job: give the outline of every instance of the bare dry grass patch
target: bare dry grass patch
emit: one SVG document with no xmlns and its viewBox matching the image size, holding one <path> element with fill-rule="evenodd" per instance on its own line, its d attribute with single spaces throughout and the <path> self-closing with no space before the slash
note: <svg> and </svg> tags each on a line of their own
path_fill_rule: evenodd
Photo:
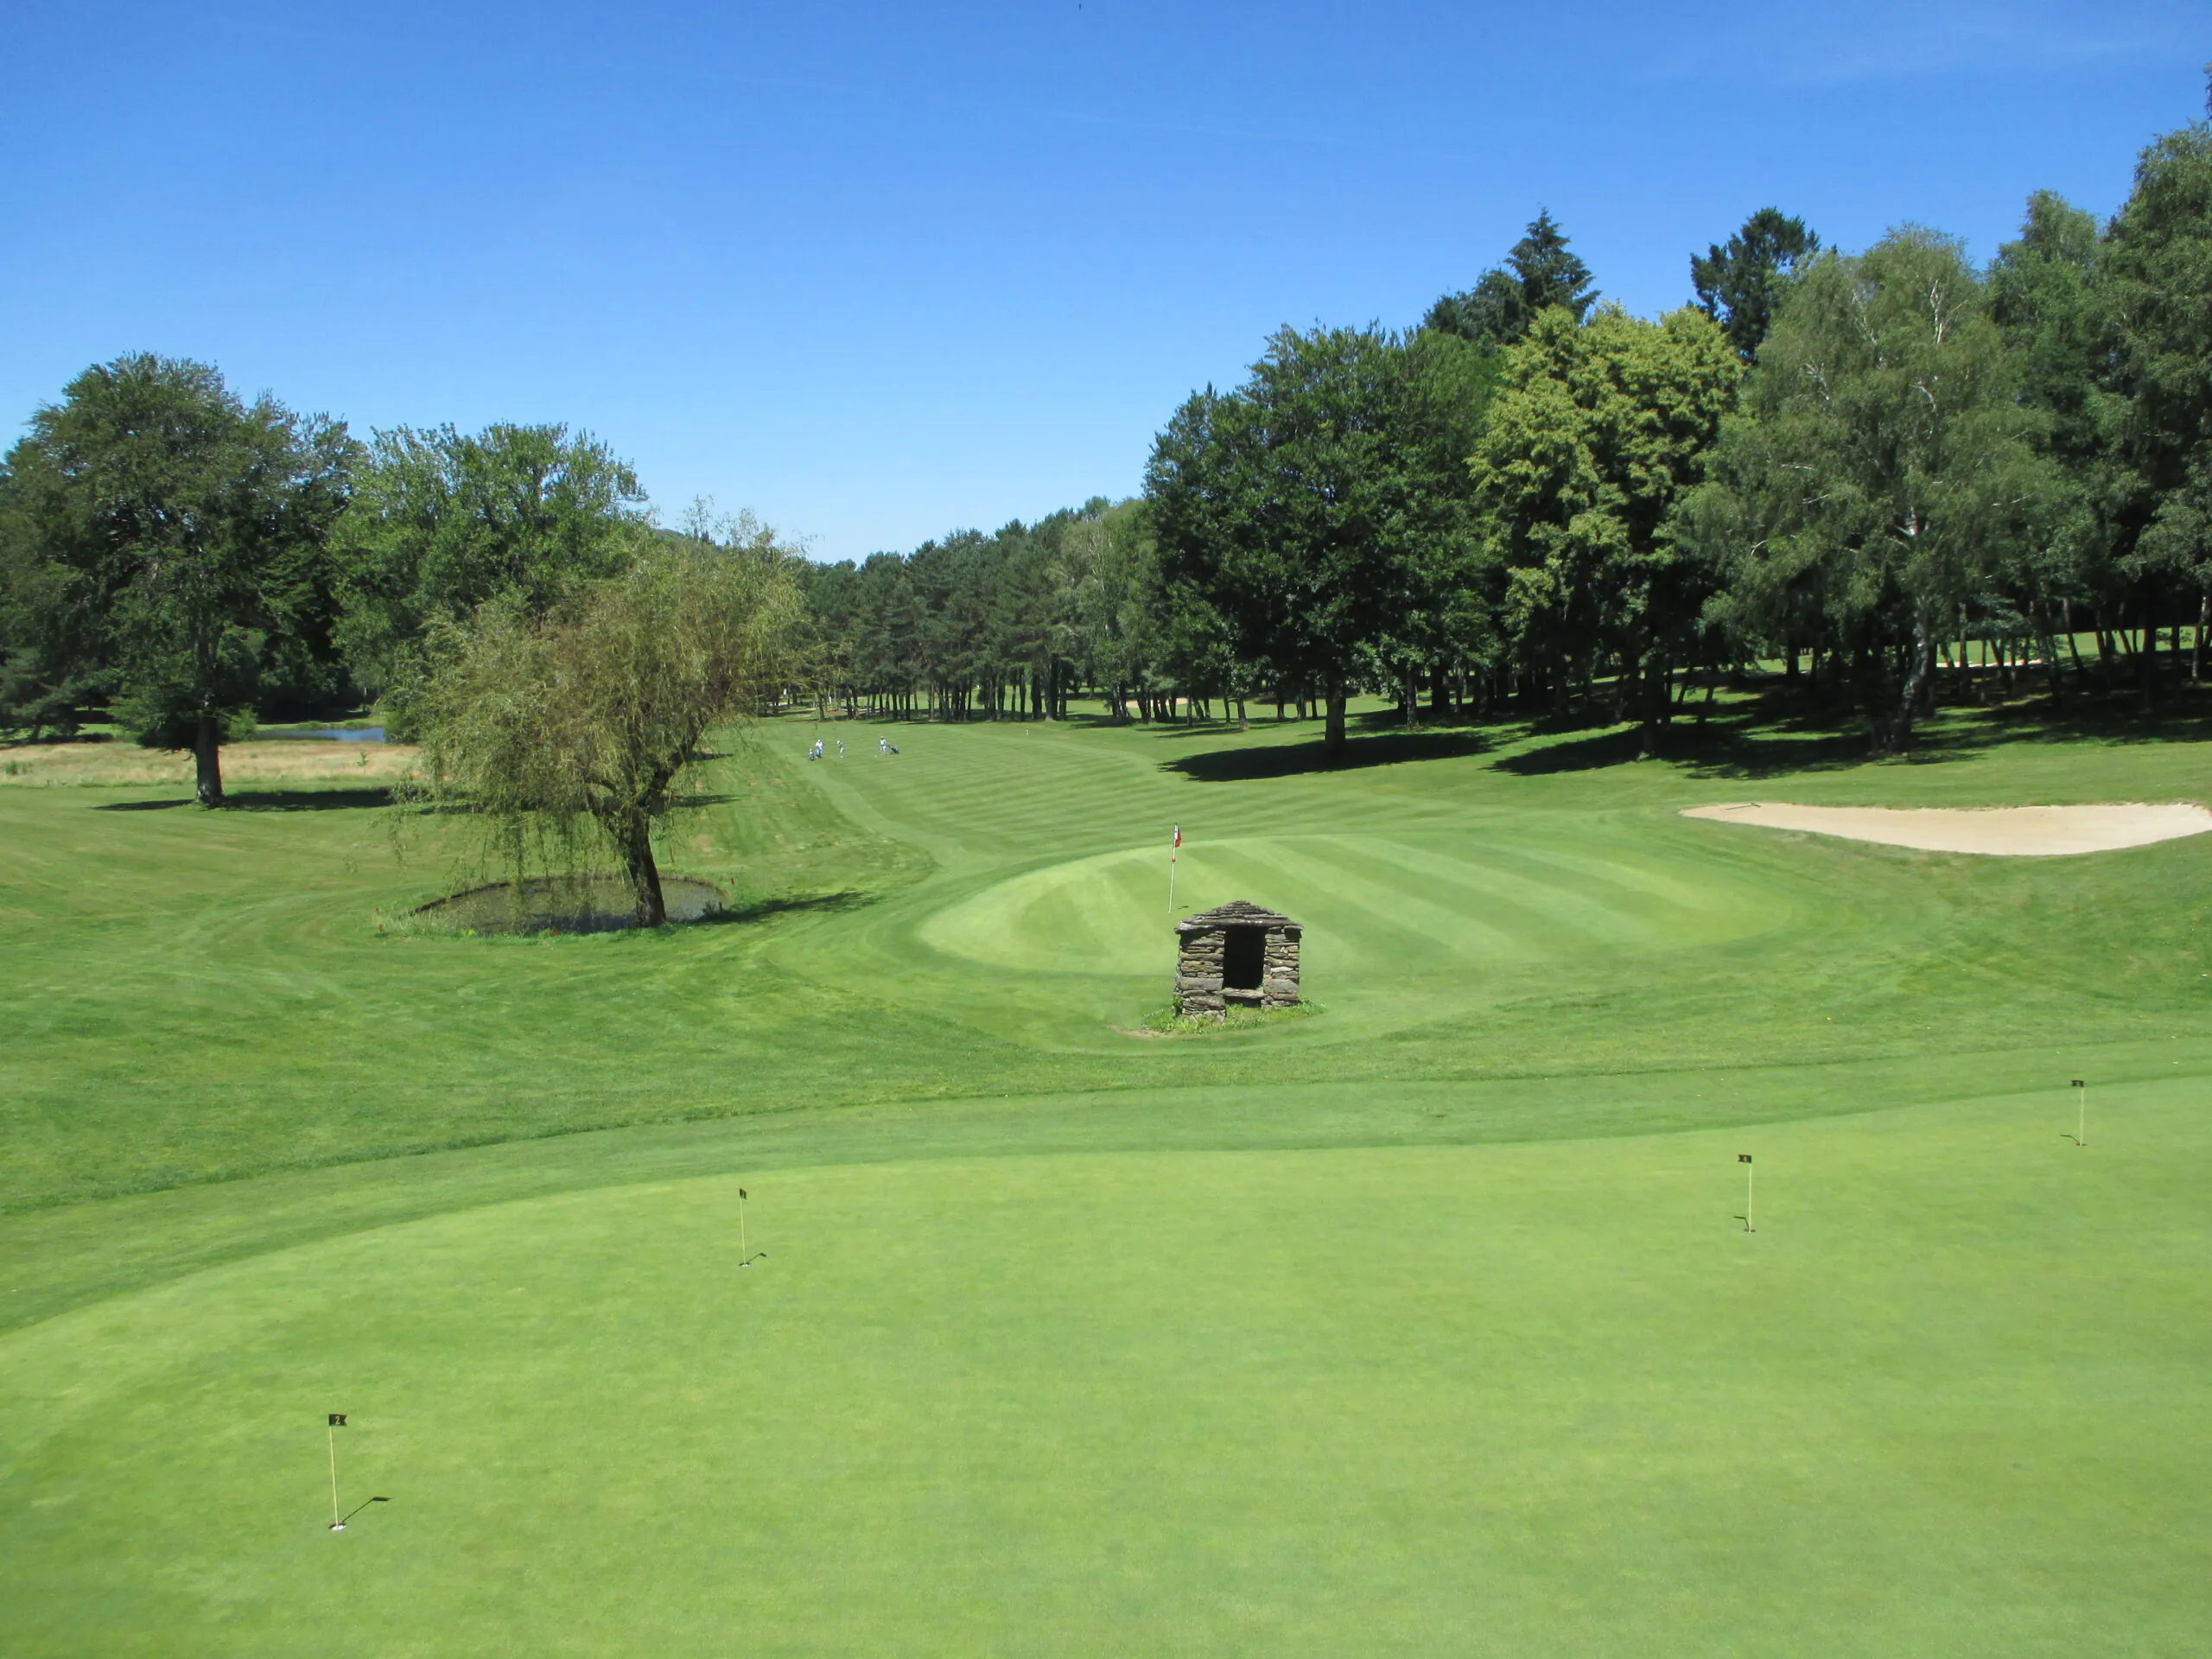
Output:
<svg viewBox="0 0 2212 1659">
<path fill-rule="evenodd" d="M 390 784 L 406 772 L 416 753 L 414 746 L 307 740 L 264 740 L 225 746 L 222 761 L 226 786 L 276 784 L 294 786 L 320 782 Z M 0 786 L 192 786 L 194 766 L 191 754 L 148 750 L 121 743 L 60 742 L 17 746 L 0 750 Z"/>
</svg>

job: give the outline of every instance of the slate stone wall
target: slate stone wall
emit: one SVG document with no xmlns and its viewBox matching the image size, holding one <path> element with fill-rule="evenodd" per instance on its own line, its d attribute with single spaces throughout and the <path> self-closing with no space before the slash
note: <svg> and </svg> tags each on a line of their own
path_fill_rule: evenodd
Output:
<svg viewBox="0 0 2212 1659">
<path fill-rule="evenodd" d="M 1262 988 L 1257 992 L 1224 992 L 1226 929 L 1214 928 L 1181 931 L 1174 995 L 1179 1012 L 1185 1015 L 1219 1019 L 1224 1017 L 1226 1002 L 1232 1000 L 1272 1008 L 1293 1006 L 1300 1001 L 1300 950 L 1302 930 L 1295 926 L 1277 926 L 1266 929 Z"/>
</svg>

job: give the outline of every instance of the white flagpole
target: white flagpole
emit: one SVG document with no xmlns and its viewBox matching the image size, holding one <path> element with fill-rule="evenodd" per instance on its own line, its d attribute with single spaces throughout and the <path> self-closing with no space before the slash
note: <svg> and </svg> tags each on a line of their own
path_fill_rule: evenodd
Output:
<svg viewBox="0 0 2212 1659">
<path fill-rule="evenodd" d="M 1177 865 L 1179 855 L 1179 824 L 1174 830 L 1171 848 L 1171 867 L 1168 893 L 1168 906 L 1171 915 L 1174 909 L 1173 898 Z"/>
<path fill-rule="evenodd" d="M 335 1468 L 334 1431 L 337 1425 L 335 1414 L 327 1414 L 327 1437 L 328 1441 L 330 1479 L 333 1519 L 329 1530 L 344 1529 L 344 1523 L 340 1516 L 338 1484 Z"/>
</svg>

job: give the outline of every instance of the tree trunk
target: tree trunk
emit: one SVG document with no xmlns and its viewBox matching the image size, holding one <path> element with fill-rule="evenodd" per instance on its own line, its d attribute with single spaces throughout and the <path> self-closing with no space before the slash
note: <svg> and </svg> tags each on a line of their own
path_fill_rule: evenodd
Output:
<svg viewBox="0 0 2212 1659">
<path fill-rule="evenodd" d="M 2140 631 L 2140 648 L 2138 654 L 2138 667 L 2145 706 L 2147 709 L 2157 703 L 2159 690 L 2158 660 L 2158 654 L 2157 613 L 2153 594 L 2145 591 L 2143 600 L 2143 625 Z"/>
<path fill-rule="evenodd" d="M 1332 757 L 1340 758 L 1346 750 L 1345 711 L 1346 697 L 1344 681 L 1332 677 L 1325 683 L 1325 752 Z"/>
<path fill-rule="evenodd" d="M 219 807 L 226 802 L 220 771 L 218 716 L 203 710 L 197 717 L 194 749 L 195 761 L 195 798 L 202 807 Z"/>
<path fill-rule="evenodd" d="M 609 825 L 623 856 L 626 874 L 633 891 L 638 923 L 640 927 L 657 927 L 666 924 L 665 906 L 658 869 L 651 845 L 651 820 L 642 813 L 625 815 Z"/>
<path fill-rule="evenodd" d="M 1933 673 L 1934 636 L 1920 607 L 1915 607 L 1913 619 L 1913 639 L 1904 683 L 1896 706 L 1894 720 L 1885 747 L 1890 753 L 1904 753 L 1910 749 L 1915 716 Z"/>
</svg>

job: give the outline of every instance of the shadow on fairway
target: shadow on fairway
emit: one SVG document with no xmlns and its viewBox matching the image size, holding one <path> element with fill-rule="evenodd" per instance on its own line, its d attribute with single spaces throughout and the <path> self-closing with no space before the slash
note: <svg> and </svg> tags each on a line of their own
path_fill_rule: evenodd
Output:
<svg viewBox="0 0 2212 1659">
<path fill-rule="evenodd" d="M 1875 755 L 1863 727 L 1839 727 L 1827 722 L 1768 722 L 1752 717 L 1710 721 L 1702 729 L 1686 721 L 1662 732 L 1657 760 L 1699 779 L 1758 780 L 1800 773 L 1847 770 L 1878 762 L 1932 764 L 1967 760 L 1986 745 L 1986 739 L 1957 731 L 1922 729 L 1907 757 Z M 1641 750 L 1640 732 L 1630 724 L 1513 753 L 1496 761 L 1496 770 L 1520 776 L 1553 775 L 1602 769 L 1637 762 Z"/>
<path fill-rule="evenodd" d="M 385 808 L 393 804 L 392 792 L 386 787 L 359 787 L 312 791 L 240 791 L 229 793 L 219 810 L 285 812 Z M 101 804 L 93 810 L 111 812 L 151 811 L 192 806 L 196 803 L 189 797 L 167 799 Z"/>
<path fill-rule="evenodd" d="M 391 791 L 385 787 L 358 787 L 315 791 L 279 791 L 263 792 L 241 792 L 227 797 L 226 809 L 237 810 L 285 812 L 388 808 L 394 803 Z"/>
<path fill-rule="evenodd" d="M 690 926 L 709 927 L 750 923 L 791 912 L 842 912 L 859 909 L 876 901 L 880 895 L 860 889 L 844 889 L 825 893 L 781 896 L 745 903 L 732 904 L 685 925 Z"/>
<path fill-rule="evenodd" d="M 1405 731 L 1350 738 L 1342 756 L 1331 756 L 1320 739 L 1299 743 L 1207 750 L 1160 763 L 1163 769 L 1200 781 L 1227 782 L 1282 777 L 1309 772 L 1352 771 L 1379 766 L 1463 757 L 1487 753 L 1492 745 L 1479 731 Z"/>
<path fill-rule="evenodd" d="M 2072 693 L 2064 706 L 2055 708 L 2047 696 L 1956 712 L 1981 741 L 2063 743 L 2087 740 L 2117 744 L 2212 741 L 2212 710 L 2204 707 L 2204 694 L 2187 688 L 2168 688 L 2166 702 L 2154 709 L 2144 709 L 2139 692 L 2092 696 Z"/>
</svg>

